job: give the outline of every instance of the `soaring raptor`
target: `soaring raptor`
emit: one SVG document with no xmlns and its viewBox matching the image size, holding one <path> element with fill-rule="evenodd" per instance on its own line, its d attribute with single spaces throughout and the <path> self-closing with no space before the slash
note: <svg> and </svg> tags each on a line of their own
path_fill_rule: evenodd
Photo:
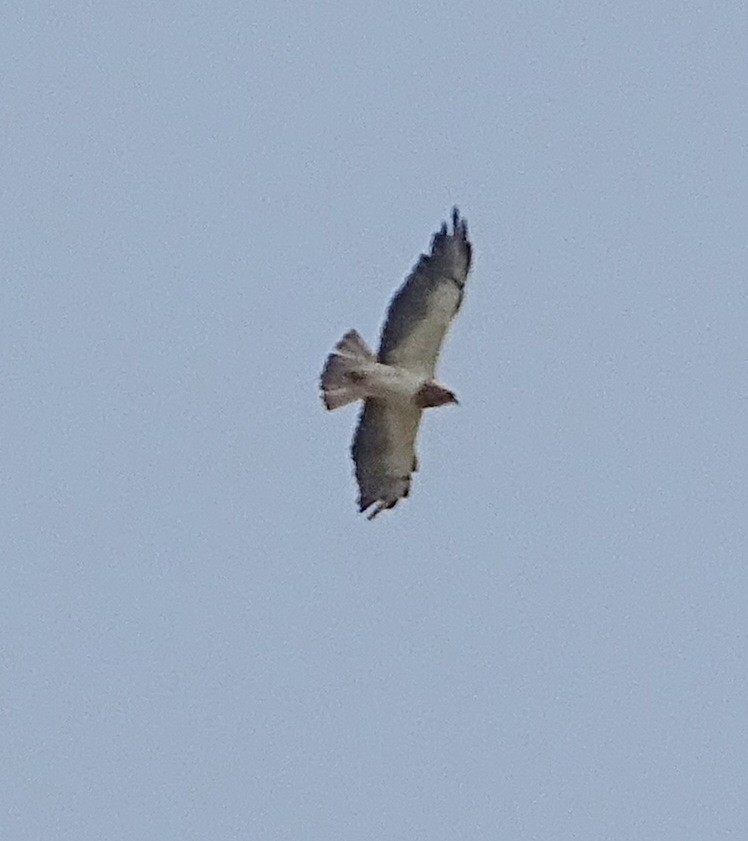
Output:
<svg viewBox="0 0 748 841">
<path fill-rule="evenodd" d="M 433 237 L 430 253 L 423 255 L 391 301 L 382 333 L 378 354 L 374 354 L 355 330 L 346 333 L 327 359 L 321 377 L 322 398 L 327 409 L 332 410 L 358 400 L 365 401 L 351 449 L 360 492 L 358 503 L 362 513 L 373 507 L 368 516 L 370 520 L 409 494 L 412 473 L 418 469 L 415 445 L 423 409 L 458 402 L 454 394 L 434 380 L 436 363 L 447 331 L 461 304 L 471 262 L 471 247 L 466 224 L 455 207 L 452 216 L 452 232 L 445 223 Z"/>
</svg>

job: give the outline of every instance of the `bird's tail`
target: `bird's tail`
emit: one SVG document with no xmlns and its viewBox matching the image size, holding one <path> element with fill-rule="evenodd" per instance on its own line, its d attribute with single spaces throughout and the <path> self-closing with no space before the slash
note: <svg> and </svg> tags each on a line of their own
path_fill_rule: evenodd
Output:
<svg viewBox="0 0 748 841">
<path fill-rule="evenodd" d="M 333 353 L 328 356 L 321 377 L 321 385 L 323 401 L 327 410 L 333 410 L 365 397 L 363 382 L 365 378 L 365 369 L 368 364 L 376 362 L 376 357 L 356 331 L 350 329 L 337 344 Z"/>
</svg>

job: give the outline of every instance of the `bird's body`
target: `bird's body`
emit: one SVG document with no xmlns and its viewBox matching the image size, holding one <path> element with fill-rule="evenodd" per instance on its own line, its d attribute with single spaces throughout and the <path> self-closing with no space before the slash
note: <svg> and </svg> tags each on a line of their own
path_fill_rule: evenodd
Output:
<svg viewBox="0 0 748 841">
<path fill-rule="evenodd" d="M 359 506 L 362 512 L 376 504 L 369 518 L 393 506 L 409 493 L 411 473 L 417 469 L 415 446 L 423 409 L 457 402 L 453 393 L 434 381 L 436 364 L 448 328 L 460 307 L 471 260 L 471 245 L 467 237 L 467 226 L 455 208 L 453 215 L 453 232 L 449 234 L 446 225 L 434 236 L 430 255 L 425 253 L 391 301 L 383 330 L 378 355 L 374 354 L 355 331 L 348 331 L 328 358 L 321 379 L 323 398 L 327 409 L 334 409 L 360 399 L 365 402 L 351 449 L 360 491 Z"/>
</svg>

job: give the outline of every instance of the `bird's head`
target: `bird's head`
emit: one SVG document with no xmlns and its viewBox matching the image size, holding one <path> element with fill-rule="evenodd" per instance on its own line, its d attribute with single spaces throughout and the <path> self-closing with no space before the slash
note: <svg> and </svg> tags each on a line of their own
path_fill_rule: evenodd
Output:
<svg viewBox="0 0 748 841">
<path fill-rule="evenodd" d="M 460 404 L 454 393 L 432 381 L 423 384 L 420 388 L 415 397 L 417 405 L 421 408 L 435 407 L 450 404 Z"/>
</svg>

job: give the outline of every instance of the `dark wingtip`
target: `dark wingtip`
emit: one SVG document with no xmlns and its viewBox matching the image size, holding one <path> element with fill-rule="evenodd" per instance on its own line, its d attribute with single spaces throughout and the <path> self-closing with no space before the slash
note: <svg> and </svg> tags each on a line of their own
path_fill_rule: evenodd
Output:
<svg viewBox="0 0 748 841">
<path fill-rule="evenodd" d="M 452 218 L 454 235 L 459 235 L 463 240 L 467 240 L 468 232 L 466 220 L 460 216 L 459 208 L 455 205 L 452 211 Z"/>
</svg>

